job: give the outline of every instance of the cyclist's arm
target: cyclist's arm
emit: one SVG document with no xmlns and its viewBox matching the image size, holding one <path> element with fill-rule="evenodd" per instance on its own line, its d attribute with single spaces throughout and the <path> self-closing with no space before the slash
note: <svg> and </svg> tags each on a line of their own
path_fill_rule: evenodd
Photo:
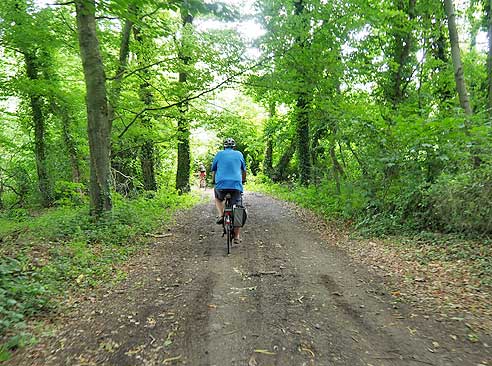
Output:
<svg viewBox="0 0 492 366">
<path fill-rule="evenodd" d="M 215 173 L 217 172 L 213 171 L 211 173 L 212 180 L 212 184 L 215 184 Z"/>
<path fill-rule="evenodd" d="M 244 183 L 246 180 L 246 172 L 244 169 L 242 172 L 242 182 Z"/>
</svg>

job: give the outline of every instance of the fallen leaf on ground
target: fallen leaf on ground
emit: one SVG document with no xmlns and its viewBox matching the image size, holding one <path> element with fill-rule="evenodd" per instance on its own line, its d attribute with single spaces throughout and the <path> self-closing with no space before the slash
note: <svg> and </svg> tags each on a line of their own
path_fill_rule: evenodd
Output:
<svg viewBox="0 0 492 366">
<path fill-rule="evenodd" d="M 163 362 L 164 363 L 168 363 L 179 360 L 180 358 L 181 360 L 181 355 L 178 355 L 178 356 L 165 359 Z"/>
<path fill-rule="evenodd" d="M 255 349 L 254 352 L 256 353 L 268 355 L 275 355 L 276 353 L 263 349 Z"/>
<path fill-rule="evenodd" d="M 306 346 L 302 346 L 301 344 L 300 351 L 301 351 L 309 353 L 312 358 L 315 358 L 315 354 L 314 353 L 311 349 Z"/>
</svg>

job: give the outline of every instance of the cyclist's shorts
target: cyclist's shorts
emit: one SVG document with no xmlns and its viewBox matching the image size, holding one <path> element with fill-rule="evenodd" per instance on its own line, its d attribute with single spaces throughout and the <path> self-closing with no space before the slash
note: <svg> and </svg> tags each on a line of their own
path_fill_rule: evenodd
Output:
<svg viewBox="0 0 492 366">
<path fill-rule="evenodd" d="M 224 201 L 225 199 L 226 194 L 229 193 L 231 194 L 231 203 L 232 205 L 237 204 L 241 204 L 242 202 L 242 195 L 241 197 L 242 192 L 238 190 L 230 189 L 223 189 L 219 190 L 215 189 L 214 190 L 215 197 L 221 201 Z"/>
</svg>

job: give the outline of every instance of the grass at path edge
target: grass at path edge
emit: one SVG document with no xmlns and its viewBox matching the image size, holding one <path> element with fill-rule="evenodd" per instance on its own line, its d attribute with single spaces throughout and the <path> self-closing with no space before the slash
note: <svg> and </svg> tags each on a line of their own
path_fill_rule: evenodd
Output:
<svg viewBox="0 0 492 366">
<path fill-rule="evenodd" d="M 60 207 L 44 210 L 32 216 L 27 210 L 5 213 L 0 218 L 0 321 L 0 362 L 8 360 L 12 350 L 34 343 L 35 339 L 28 329 L 27 324 L 29 320 L 44 316 L 57 309 L 67 298 L 66 292 L 71 295 L 83 293 L 97 287 L 113 283 L 122 279 L 126 276 L 117 266 L 144 247 L 148 240 L 145 234 L 155 231 L 169 220 L 174 211 L 191 207 L 201 199 L 197 194 L 181 195 L 161 192 L 151 197 L 128 200 L 115 197 L 113 212 L 95 224 L 89 216 L 87 207 Z"/>
</svg>

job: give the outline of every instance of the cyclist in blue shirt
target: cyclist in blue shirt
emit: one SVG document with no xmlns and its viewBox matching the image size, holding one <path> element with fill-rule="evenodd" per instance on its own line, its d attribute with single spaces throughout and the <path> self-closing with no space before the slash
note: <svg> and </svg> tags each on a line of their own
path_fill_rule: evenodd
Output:
<svg viewBox="0 0 492 366">
<path fill-rule="evenodd" d="M 215 203 L 218 214 L 216 221 L 217 224 L 222 224 L 223 218 L 225 195 L 231 193 L 231 204 L 241 203 L 241 195 L 243 191 L 243 184 L 246 178 L 246 164 L 242 153 L 236 150 L 236 144 L 233 138 L 227 138 L 224 142 L 224 150 L 219 151 L 214 158 L 211 169 L 212 173 L 212 180 L 215 184 L 214 194 L 215 196 Z M 235 228 L 234 238 L 235 243 L 239 242 L 239 228 Z"/>
</svg>

